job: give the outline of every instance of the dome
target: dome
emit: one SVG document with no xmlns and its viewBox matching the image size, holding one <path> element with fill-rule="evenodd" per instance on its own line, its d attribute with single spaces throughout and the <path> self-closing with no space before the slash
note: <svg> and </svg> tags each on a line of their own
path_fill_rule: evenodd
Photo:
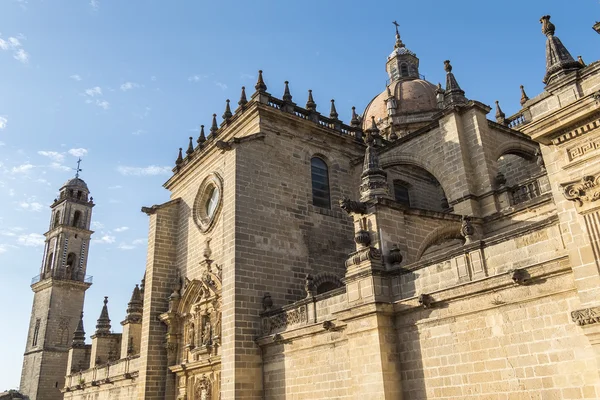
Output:
<svg viewBox="0 0 600 400">
<path fill-rule="evenodd" d="M 83 189 L 89 192 L 89 190 L 87 184 L 81 179 L 77 177 L 69 180 L 64 184 L 62 188 L 72 188 Z"/>
<path fill-rule="evenodd" d="M 419 79 L 414 79 L 410 80 L 402 80 L 393 82 L 388 86 L 396 101 L 395 115 L 429 112 L 434 111 L 438 109 L 436 95 L 436 86 L 427 81 Z M 363 129 L 367 129 L 372 116 L 374 116 L 377 123 L 388 118 L 387 106 L 388 92 L 386 89 L 372 100 L 365 110 L 363 117 Z"/>
</svg>

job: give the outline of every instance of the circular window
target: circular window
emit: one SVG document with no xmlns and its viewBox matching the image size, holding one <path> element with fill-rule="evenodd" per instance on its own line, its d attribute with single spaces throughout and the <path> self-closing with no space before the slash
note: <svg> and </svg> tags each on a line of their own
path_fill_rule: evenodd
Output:
<svg viewBox="0 0 600 400">
<path fill-rule="evenodd" d="M 193 219 L 202 232 L 208 232 L 214 224 L 220 210 L 222 202 L 222 183 L 221 179 L 218 175 L 213 173 L 206 178 L 204 180 L 201 184 L 194 203 L 193 212 Z"/>
</svg>

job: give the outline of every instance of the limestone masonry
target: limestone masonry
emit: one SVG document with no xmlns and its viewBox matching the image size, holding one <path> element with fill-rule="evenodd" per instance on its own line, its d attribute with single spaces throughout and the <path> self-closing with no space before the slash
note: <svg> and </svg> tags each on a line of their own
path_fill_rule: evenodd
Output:
<svg viewBox="0 0 600 400">
<path fill-rule="evenodd" d="M 180 152 L 171 178 L 163 185 L 172 193 L 170 202 L 141 209 L 149 218 L 148 251 L 145 276 L 133 290 L 121 333 L 114 333 L 107 298 L 88 345 L 82 317 L 85 290 L 91 285 L 86 269 L 93 201 L 85 182 L 77 177 L 66 182 L 54 203 L 40 273 L 32 282 L 34 300 L 19 390 L 34 400 L 97 400 L 120 399 L 159 400 L 450 399 L 600 399 L 600 63 L 574 59 L 557 36 L 549 15 L 540 20 L 546 43 L 545 91 L 530 99 L 521 86 L 521 111 L 507 117 L 496 102 L 495 121 L 486 119 L 492 108 L 467 97 L 449 60 L 444 61 L 446 86 L 430 84 L 419 73 L 419 58 L 403 44 L 396 26 L 396 44 L 386 63 L 389 80 L 386 89 L 372 99 L 361 117 L 354 110 L 349 126 L 340 121 L 333 99 L 328 116 L 320 113 L 309 90 L 306 106 L 298 106 L 287 81 L 281 99 L 270 94 L 260 71 L 254 93 L 247 98 L 244 87 L 237 108 L 228 101 L 220 125 L 215 114 L 210 128 Z"/>
</svg>

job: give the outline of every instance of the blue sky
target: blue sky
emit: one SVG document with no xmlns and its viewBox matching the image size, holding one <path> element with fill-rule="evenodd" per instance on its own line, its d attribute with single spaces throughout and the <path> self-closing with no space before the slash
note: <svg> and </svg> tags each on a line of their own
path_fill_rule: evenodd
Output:
<svg viewBox="0 0 600 400">
<path fill-rule="evenodd" d="M 543 90 L 545 39 L 540 30 L 539 17 L 551 13 L 556 33 L 574 56 L 581 55 L 587 63 L 596 60 L 600 37 L 590 27 L 600 16 L 600 4 L 595 1 L 580 1 L 575 8 L 562 1 L 445 2 L 428 0 L 406 2 L 394 1 L 364 2 L 305 1 L 299 2 L 235 1 L 227 2 L 135 0 L 0 0 L 0 294 L 4 323 L 0 333 L 0 390 L 17 387 L 33 295 L 29 287 L 30 279 L 39 273 L 44 233 L 49 223 L 49 206 L 61 185 L 72 175 L 78 155 L 83 157 L 82 172 L 96 203 L 87 274 L 94 275 L 94 285 L 87 291 L 85 327 L 90 338 L 105 295 L 110 296 L 109 311 L 117 332 L 133 287 L 144 274 L 147 219 L 139 207 L 168 201 L 168 193 L 160 186 L 167 180 L 179 147 L 186 147 L 188 136 L 197 136 L 199 124 L 210 125 L 211 114 L 222 115 L 227 97 L 236 104 L 243 84 L 252 94 L 258 68 L 264 70 L 269 92 L 280 97 L 287 79 L 295 102 L 305 104 L 307 89 L 311 89 L 321 112 L 328 114 L 329 100 L 335 98 L 340 118 L 347 122 L 353 105 L 361 112 L 371 99 L 385 88 L 385 62 L 394 45 L 393 19 L 399 21 L 402 40 L 420 59 L 420 72 L 433 83 L 444 82 L 443 60 L 452 59 L 453 70 L 467 97 L 491 104 L 498 99 L 508 116 L 519 109 L 519 84 L 524 84 L 531 98 Z"/>
</svg>

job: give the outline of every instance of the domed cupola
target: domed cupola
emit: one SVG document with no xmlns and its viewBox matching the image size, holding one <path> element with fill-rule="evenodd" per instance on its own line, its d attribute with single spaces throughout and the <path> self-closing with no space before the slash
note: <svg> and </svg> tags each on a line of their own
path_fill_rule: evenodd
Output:
<svg viewBox="0 0 600 400">
<path fill-rule="evenodd" d="M 414 52 L 406 48 L 400 37 L 398 29 L 398 25 L 396 21 L 393 22 L 396 27 L 396 40 L 394 49 L 388 57 L 386 65 L 386 69 L 388 73 L 390 83 L 396 81 L 410 79 L 419 79 L 419 60 Z"/>
</svg>

